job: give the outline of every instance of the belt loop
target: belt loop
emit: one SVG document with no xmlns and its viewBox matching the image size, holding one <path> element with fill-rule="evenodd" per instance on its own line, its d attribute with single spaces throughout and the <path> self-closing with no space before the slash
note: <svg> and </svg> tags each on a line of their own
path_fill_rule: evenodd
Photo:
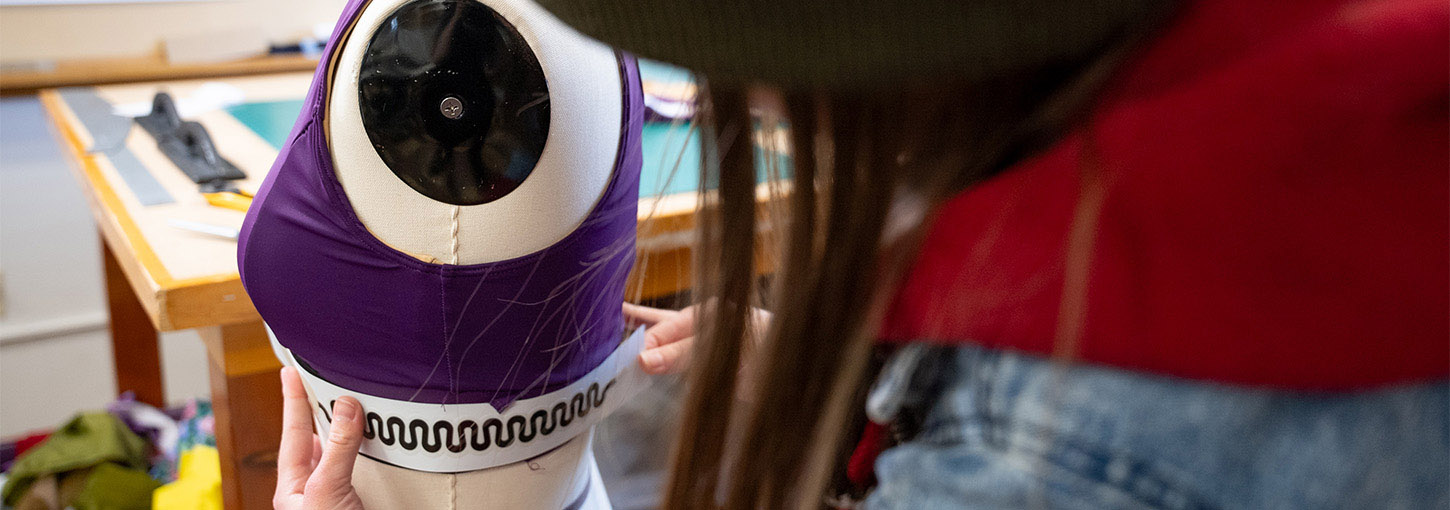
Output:
<svg viewBox="0 0 1450 510">
<path fill-rule="evenodd" d="M 914 375 L 923 358 L 930 352 L 929 345 L 914 343 L 901 348 L 891 355 L 868 394 L 866 402 L 866 414 L 871 421 L 881 425 L 889 424 L 914 397 L 910 393 Z"/>
</svg>

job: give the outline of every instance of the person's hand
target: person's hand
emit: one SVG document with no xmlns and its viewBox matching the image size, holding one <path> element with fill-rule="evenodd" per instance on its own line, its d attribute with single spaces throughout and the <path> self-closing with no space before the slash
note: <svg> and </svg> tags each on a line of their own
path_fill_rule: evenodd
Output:
<svg viewBox="0 0 1450 510">
<path fill-rule="evenodd" d="M 677 311 L 646 307 L 625 302 L 623 306 L 624 314 L 629 325 L 643 325 L 647 327 L 644 349 L 637 359 L 645 372 L 652 374 L 676 373 L 687 366 L 694 341 L 695 321 L 699 304 Z M 762 338 L 773 315 L 764 310 L 752 309 L 753 334 L 757 338 Z"/>
<path fill-rule="evenodd" d="M 296 368 L 284 367 L 281 372 L 284 401 L 282 434 L 279 451 L 277 485 L 273 500 L 274 509 L 281 510 L 359 510 L 364 508 L 352 484 L 352 473 L 362 440 L 363 426 L 361 405 L 352 397 L 341 397 L 333 406 L 330 432 L 325 448 L 314 432 L 310 402 Z"/>
<path fill-rule="evenodd" d="M 644 372 L 651 374 L 675 373 L 686 366 L 694 340 L 694 324 L 697 306 L 691 306 L 679 311 L 668 310 L 642 306 L 626 302 L 622 306 L 627 323 L 631 326 L 642 325 L 647 327 L 644 348 L 637 358 Z"/>
</svg>

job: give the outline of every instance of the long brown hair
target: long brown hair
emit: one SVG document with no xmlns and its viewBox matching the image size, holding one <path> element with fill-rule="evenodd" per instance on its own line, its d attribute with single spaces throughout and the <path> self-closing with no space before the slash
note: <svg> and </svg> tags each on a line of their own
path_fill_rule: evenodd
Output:
<svg viewBox="0 0 1450 510">
<path fill-rule="evenodd" d="M 664 507 L 670 509 L 821 508 L 833 473 L 854 438 L 846 437 L 849 424 L 859 420 L 860 397 L 874 334 L 887 301 L 916 250 L 925 222 L 944 199 L 1005 169 L 1056 140 L 1078 122 L 1109 75 L 1170 10 L 1164 6 L 1140 10 L 1103 31 L 1100 44 L 1075 52 L 1073 58 L 1026 59 L 1017 71 L 975 79 L 945 78 L 904 84 L 886 94 L 879 90 L 845 90 L 795 85 L 778 91 L 783 107 L 765 119 L 753 118 L 748 93 L 761 85 L 717 80 L 702 85 L 701 125 L 704 143 L 701 185 L 717 189 L 702 192 L 696 290 L 701 303 L 698 337 Z M 779 211 L 757 205 L 757 150 L 750 134 L 758 129 L 775 130 L 775 114 L 788 123 L 790 166 L 788 192 Z M 778 254 L 773 289 L 758 289 L 754 273 L 763 253 L 756 231 L 766 220 L 785 235 Z M 775 319 L 764 339 L 750 340 L 750 306 L 762 305 L 774 310 Z M 743 364 L 753 372 L 749 386 L 740 384 Z"/>
</svg>

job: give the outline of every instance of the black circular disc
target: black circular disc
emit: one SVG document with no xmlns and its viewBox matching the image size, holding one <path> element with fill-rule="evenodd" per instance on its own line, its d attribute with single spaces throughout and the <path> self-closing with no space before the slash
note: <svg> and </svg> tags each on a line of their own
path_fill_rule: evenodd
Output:
<svg viewBox="0 0 1450 510">
<path fill-rule="evenodd" d="M 473 205 L 491 202 L 512 192 L 531 174 L 545 145 L 549 124 L 549 98 L 544 75 L 536 56 L 521 35 L 501 15 L 475 0 L 418 0 L 405 4 L 385 19 L 370 40 L 360 68 L 359 93 L 362 121 L 368 137 L 385 164 L 411 188 L 436 201 L 459 205 Z"/>
</svg>

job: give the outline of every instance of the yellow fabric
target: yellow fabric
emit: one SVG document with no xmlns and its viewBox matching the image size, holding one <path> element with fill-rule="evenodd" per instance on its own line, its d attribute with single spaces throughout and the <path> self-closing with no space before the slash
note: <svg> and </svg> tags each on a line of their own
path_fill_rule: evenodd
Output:
<svg viewBox="0 0 1450 510">
<path fill-rule="evenodd" d="M 178 472 L 178 480 L 157 489 L 153 495 L 153 510 L 222 510 L 221 478 L 218 452 L 213 446 L 195 446 L 181 455 Z"/>
</svg>

